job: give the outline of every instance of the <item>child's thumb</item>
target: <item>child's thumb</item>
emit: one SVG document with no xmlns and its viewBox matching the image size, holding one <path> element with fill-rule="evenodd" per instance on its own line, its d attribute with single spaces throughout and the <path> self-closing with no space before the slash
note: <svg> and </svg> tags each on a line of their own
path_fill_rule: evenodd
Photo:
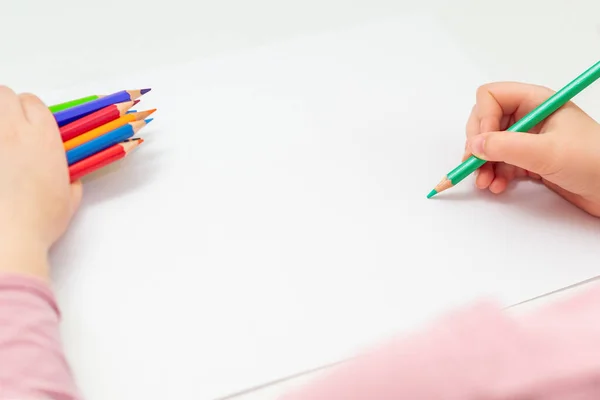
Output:
<svg viewBox="0 0 600 400">
<path fill-rule="evenodd" d="M 478 135 L 469 140 L 469 147 L 472 153 L 477 157 L 487 161 L 491 161 L 504 162 L 527 170 L 541 175 L 548 174 L 555 168 L 556 158 L 555 145 L 547 135 L 534 134 L 507 131 L 503 132 L 489 132 Z"/>
</svg>

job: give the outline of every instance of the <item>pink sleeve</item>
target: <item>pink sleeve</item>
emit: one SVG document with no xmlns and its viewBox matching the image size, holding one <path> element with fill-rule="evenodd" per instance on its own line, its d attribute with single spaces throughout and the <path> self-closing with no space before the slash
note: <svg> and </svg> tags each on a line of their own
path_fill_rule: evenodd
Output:
<svg viewBox="0 0 600 400">
<path fill-rule="evenodd" d="M 81 398 L 77 391 L 72 375 L 64 355 L 60 339 L 59 324 L 60 314 L 52 292 L 46 283 L 36 278 L 16 275 L 0 275 L 0 400 L 50 400 L 72 400 Z"/>
<path fill-rule="evenodd" d="M 514 317 L 493 304 L 481 303 L 446 316 L 422 331 L 407 337 L 398 337 L 334 369 L 326 376 L 294 393 L 284 396 L 281 400 L 390 400 L 394 399 L 495 400 L 533 399 L 540 400 L 585 400 L 600 399 L 600 287 L 561 303 L 553 304 L 526 316 Z"/>
</svg>

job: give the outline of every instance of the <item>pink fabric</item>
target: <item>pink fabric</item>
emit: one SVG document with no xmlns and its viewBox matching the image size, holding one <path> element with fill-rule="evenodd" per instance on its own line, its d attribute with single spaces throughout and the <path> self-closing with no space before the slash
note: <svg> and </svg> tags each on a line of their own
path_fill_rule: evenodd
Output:
<svg viewBox="0 0 600 400">
<path fill-rule="evenodd" d="M 0 275 L 0 399 L 5 400 L 71 400 L 80 399 L 70 370 L 64 356 L 60 338 L 59 325 L 60 315 L 53 294 L 46 283 L 35 278 L 16 275 Z"/>
<path fill-rule="evenodd" d="M 525 317 L 513 317 L 493 304 L 478 304 L 445 317 L 418 334 L 394 340 L 333 370 L 330 374 L 293 394 L 283 396 L 282 400 L 427 400 L 431 399 L 456 400 L 600 400 L 600 287 L 595 289 L 567 301 L 549 306 Z"/>
<path fill-rule="evenodd" d="M 600 288 L 596 287 L 584 294 L 539 310 L 528 316 L 513 317 L 493 304 L 481 303 L 445 316 L 422 331 L 407 337 L 399 337 L 335 369 L 327 376 L 295 393 L 284 396 L 282 400 L 432 400 L 583 400 L 600 399 Z M 62 350 L 59 332 L 59 314 L 54 297 L 46 283 L 30 277 L 6 275 L 0 277 L 0 400 L 81 400 Z"/>
</svg>

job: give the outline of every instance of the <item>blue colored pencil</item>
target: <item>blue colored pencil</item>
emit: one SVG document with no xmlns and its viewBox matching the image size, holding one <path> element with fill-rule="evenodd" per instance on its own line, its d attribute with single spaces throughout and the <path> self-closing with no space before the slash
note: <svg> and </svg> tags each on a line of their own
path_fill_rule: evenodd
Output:
<svg viewBox="0 0 600 400">
<path fill-rule="evenodd" d="M 152 117 L 143 121 L 138 121 L 132 122 L 81 145 L 66 152 L 68 164 L 70 166 L 75 163 L 93 155 L 114 145 L 124 141 L 134 136 L 141 129 L 152 121 Z"/>
<path fill-rule="evenodd" d="M 108 106 L 115 104 L 135 100 L 148 92 L 152 89 L 143 89 L 139 90 L 135 90 L 121 91 L 86 103 L 54 113 L 56 121 L 60 127 Z"/>
</svg>

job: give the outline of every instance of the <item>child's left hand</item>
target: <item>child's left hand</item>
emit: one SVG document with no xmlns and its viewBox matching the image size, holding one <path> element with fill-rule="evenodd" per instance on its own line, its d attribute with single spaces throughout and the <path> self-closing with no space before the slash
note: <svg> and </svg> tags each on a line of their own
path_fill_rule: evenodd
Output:
<svg viewBox="0 0 600 400">
<path fill-rule="evenodd" d="M 65 231 L 80 202 L 81 196 L 81 184 L 70 184 L 65 154 L 58 128 L 53 116 L 41 100 L 30 94 L 17 95 L 9 88 L 0 86 L 0 272 L 13 272 L 37 275 L 46 278 L 48 274 L 47 254 L 50 248 Z"/>
</svg>

